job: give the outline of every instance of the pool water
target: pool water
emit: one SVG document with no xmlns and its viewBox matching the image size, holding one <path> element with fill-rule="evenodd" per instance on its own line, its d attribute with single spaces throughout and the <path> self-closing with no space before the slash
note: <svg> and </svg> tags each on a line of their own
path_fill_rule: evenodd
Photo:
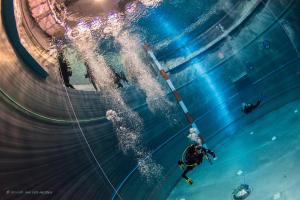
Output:
<svg viewBox="0 0 300 200">
<path fill-rule="evenodd" d="M 300 140 L 300 115 L 299 111 L 300 107 L 300 101 L 295 101 L 277 109 L 258 119 L 254 122 L 238 130 L 236 134 L 229 137 L 213 149 L 216 153 L 218 157 L 212 166 L 206 163 L 194 169 L 189 175 L 194 181 L 192 187 L 183 181 L 179 182 L 171 193 L 168 199 L 173 200 L 226 199 L 230 199 L 233 190 L 241 184 L 245 183 L 251 186 L 253 191 L 247 199 L 260 200 L 279 199 L 298 200 L 300 195 L 299 187 L 300 181 L 300 148 L 299 144 Z"/>
<path fill-rule="evenodd" d="M 52 63 L 48 66 L 36 66 L 48 70 L 49 76 L 44 80 L 32 68 L 33 57 L 26 61 L 11 38 L 18 40 L 15 30 L 5 29 L 2 24 L 11 25 L 13 5 L 11 1 L 0 0 L 2 13 L 0 27 L 0 57 L 1 80 L 0 156 L 0 200 L 5 193 L 4 199 L 32 199 L 119 200 L 223 200 L 232 199 L 232 193 L 240 184 L 248 184 L 253 190 L 247 199 L 258 200 L 300 200 L 300 53 L 299 20 L 300 0 L 163 0 L 153 7 L 140 4 L 143 10 L 140 16 L 132 20 L 114 21 L 119 15 L 111 15 L 112 22 L 108 24 L 103 38 L 101 26 L 92 30 L 90 24 L 79 23 L 77 32 L 67 32 L 70 51 L 68 56 L 73 72 L 70 82 L 75 86 L 76 90 L 64 87 L 56 64 Z M 176 164 L 185 148 L 193 142 L 187 137 L 191 121 L 195 123 L 209 148 L 216 152 L 217 158 L 211 165 L 206 161 L 188 174 L 195 182 L 190 186 L 180 178 L 182 172 Z M 263 102 L 252 114 L 246 115 L 240 111 L 242 102 L 253 103 L 259 99 Z M 14 196 L 9 191 L 52 191 L 48 196 L 28 196 L 21 194 Z M 100 91 L 96 91 L 86 77 L 85 60 L 89 65 Z M 126 76 L 129 80 L 121 87 L 116 87 L 113 74 L 117 77 L 117 72 Z M 186 111 L 172 94 L 175 88 L 194 120 L 186 119 Z M 159 71 L 158 61 L 169 76 L 167 84 Z M 171 80 L 174 87 L 167 87 Z M 144 48 L 147 43 L 150 49 Z"/>
</svg>

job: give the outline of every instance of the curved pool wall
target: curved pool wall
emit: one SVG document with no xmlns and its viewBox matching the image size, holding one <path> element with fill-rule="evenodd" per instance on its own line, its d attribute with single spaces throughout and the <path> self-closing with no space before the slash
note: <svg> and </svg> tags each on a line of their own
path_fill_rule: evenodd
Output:
<svg viewBox="0 0 300 200">
<path fill-rule="evenodd" d="M 26 67 L 20 56 L 13 48 L 4 30 L 1 17 L 1 41 L 0 46 L 1 88 L 0 155 L 1 159 L 0 172 L 1 196 L 8 199 L 28 199 L 27 195 L 10 194 L 9 191 L 53 191 L 48 195 L 34 196 L 38 199 L 121 199 L 157 199 L 166 199 L 180 179 L 180 175 L 176 165 L 181 156 L 182 151 L 189 142 L 186 136 L 188 125 L 179 107 L 174 112 L 178 123 L 172 125 L 161 113 L 151 113 L 145 103 L 145 95 L 133 88 L 124 91 L 126 101 L 143 119 L 145 128 L 143 134 L 144 145 L 153 152 L 153 159 L 164 167 L 163 176 L 159 181 L 147 182 L 136 169 L 136 161 L 132 154 L 125 155 L 118 149 L 118 142 L 111 123 L 105 119 L 104 100 L 99 93 L 68 90 L 59 84 L 59 74 L 52 74 L 46 79 L 41 79 Z M 273 110 L 300 97 L 300 65 L 299 60 L 300 40 L 297 34 L 300 30 L 299 21 L 300 2 L 291 0 L 281 1 L 265 1 L 238 27 L 224 39 L 188 62 L 170 71 L 170 77 L 186 103 L 208 145 L 212 149 L 229 135 L 235 134 L 238 128 L 255 120 Z M 254 101 L 262 96 L 263 105 L 254 113 L 246 117 L 240 111 L 240 104 L 244 101 Z M 175 98 L 170 94 L 169 99 L 175 103 Z"/>
</svg>

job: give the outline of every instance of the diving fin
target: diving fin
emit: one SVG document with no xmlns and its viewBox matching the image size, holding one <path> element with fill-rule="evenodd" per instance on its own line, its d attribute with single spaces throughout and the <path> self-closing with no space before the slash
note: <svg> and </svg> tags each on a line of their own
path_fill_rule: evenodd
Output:
<svg viewBox="0 0 300 200">
<path fill-rule="evenodd" d="M 185 169 L 185 165 L 183 161 L 178 161 L 178 165 L 183 171 Z"/>
<path fill-rule="evenodd" d="M 190 185 L 194 184 L 193 183 L 193 180 L 190 178 L 184 180 Z"/>
</svg>

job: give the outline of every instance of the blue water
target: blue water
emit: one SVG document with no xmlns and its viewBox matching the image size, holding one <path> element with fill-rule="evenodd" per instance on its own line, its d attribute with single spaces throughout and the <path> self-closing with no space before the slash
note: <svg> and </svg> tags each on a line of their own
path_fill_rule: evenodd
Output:
<svg viewBox="0 0 300 200">
<path fill-rule="evenodd" d="M 212 167 L 206 163 L 195 169 L 190 175 L 195 182 L 191 187 L 180 178 L 182 172 L 175 164 L 181 157 L 182 152 L 190 142 L 184 139 L 188 131 L 175 132 L 176 137 L 155 152 L 153 157 L 169 167 L 164 171 L 165 176 L 153 185 L 154 189 L 150 193 L 136 192 L 137 197 L 148 199 L 163 199 L 167 197 L 172 200 L 207 199 L 231 199 L 231 193 L 239 184 L 246 183 L 253 187 L 253 192 L 248 199 L 267 199 L 278 198 L 295 199 L 296 193 L 293 188 L 300 183 L 293 177 L 297 167 L 299 151 L 296 147 L 291 149 L 290 155 L 285 146 L 295 145 L 299 142 L 297 134 L 299 130 L 298 101 L 292 102 L 298 99 L 297 95 L 299 78 L 297 74 L 299 70 L 299 37 L 295 35 L 299 25 L 292 16 L 293 10 L 297 10 L 295 2 L 290 1 L 283 4 L 278 1 L 254 4 L 249 4 L 250 1 L 237 1 L 230 3 L 231 9 L 221 9 L 211 15 L 210 10 L 216 2 L 210 5 L 204 3 L 199 8 L 194 4 L 181 4 L 179 14 L 189 7 L 189 13 L 179 18 L 167 10 L 174 7 L 165 3 L 160 7 L 153 10 L 146 18 L 139 21 L 139 28 L 147 30 L 141 32 L 146 41 L 154 46 L 157 57 L 166 69 L 176 66 L 171 72 L 170 77 L 194 116 L 202 134 L 206 136 L 208 146 L 221 154 Z M 240 104 L 244 101 L 255 101 L 262 97 L 265 101 L 260 111 L 249 116 L 243 116 L 240 112 Z M 130 197 L 142 182 L 135 173 L 125 179 L 127 187 L 122 185 L 121 193 Z M 209 15 L 209 17 L 196 28 L 190 31 L 187 19 L 193 23 Z M 277 148 L 284 148 L 288 157 L 281 156 L 275 157 L 273 150 Z M 181 64 L 179 60 L 185 58 L 202 48 L 205 49 Z M 232 30 L 217 43 L 210 42 L 221 36 L 226 30 Z M 234 30 L 230 29 L 237 20 L 245 18 Z M 277 166 L 281 159 L 290 164 Z M 284 185 L 277 185 L 280 179 L 285 179 Z M 280 172 L 290 169 L 294 172 L 286 174 Z M 245 14 L 249 9 L 253 9 L 246 18 Z M 284 138 L 285 142 L 279 143 L 280 138 Z M 212 30 L 207 35 L 208 26 Z M 255 133 L 253 137 L 249 136 L 251 132 Z M 270 46 L 265 47 L 266 40 Z M 283 135 L 289 135 L 287 140 Z M 242 175 L 237 175 L 240 169 Z M 281 23 L 288 23 L 287 27 Z M 156 18 L 160 19 L 158 25 Z M 297 142 L 293 143 L 293 137 Z M 269 185 L 264 182 L 265 175 L 266 181 Z M 271 125 L 276 122 L 276 126 Z"/>
<path fill-rule="evenodd" d="M 111 35 L 105 38 L 97 38 L 96 34 L 91 36 L 92 40 L 82 42 L 79 49 L 92 55 L 101 78 L 105 76 L 105 66 L 118 72 L 129 71 L 132 79 L 122 88 L 117 88 L 112 84 L 100 91 L 85 91 L 79 87 L 75 90 L 64 87 L 56 63 L 46 63 L 45 50 L 34 56 L 50 75 L 43 80 L 31 68 L 30 62 L 26 62 L 8 36 L 12 36 L 19 44 L 18 38 L 0 24 L 0 70 L 1 74 L 0 133 L 0 199 L 33 199 L 92 200 L 105 199 L 136 200 L 145 199 L 164 200 L 230 200 L 234 189 L 242 183 L 250 184 L 252 191 L 248 199 L 257 200 L 299 200 L 300 151 L 299 147 L 300 117 L 300 29 L 299 18 L 300 2 L 296 0 L 212 0 L 208 1 L 192 0 L 164 0 L 156 7 L 145 7 L 141 17 L 126 24 L 124 32 L 128 31 L 129 35 Z M 145 43 L 149 44 L 155 56 L 165 70 L 189 111 L 208 147 L 217 153 L 217 158 L 210 166 L 207 161 L 187 175 L 195 181 L 193 185 L 186 184 L 181 177 L 182 172 L 177 165 L 185 148 L 193 142 L 187 136 L 190 125 L 165 81 L 161 76 L 153 61 L 143 49 Z M 71 82 L 80 85 L 88 82 L 84 77 L 86 70 L 82 65 L 73 67 L 74 72 Z M 262 99 L 262 104 L 248 116 L 241 112 L 241 102 L 252 103 Z M 1 20 L 10 19 L 12 12 L 3 12 L 1 0 Z M 116 111 L 117 117 L 107 115 L 108 109 L 112 115 Z M 75 58 L 76 65 L 83 58 Z M 130 133 L 124 136 L 123 129 Z M 135 142 L 138 136 L 141 142 Z M 122 63 L 124 56 L 127 61 Z"/>
<path fill-rule="evenodd" d="M 186 28 L 200 19 L 202 15 L 206 15 L 210 10 L 211 7 L 215 5 L 217 1 L 213 0 L 208 3 L 202 1 L 192 0 L 187 3 L 184 1 L 165 1 L 157 8 L 149 11 L 148 15 L 135 22 L 138 30 L 140 28 L 146 31 L 146 39 L 149 43 L 154 44 L 168 38 L 171 38 L 183 32 Z"/>
<path fill-rule="evenodd" d="M 299 140 L 300 122 L 299 114 L 300 102 L 296 101 L 275 110 L 244 127 L 238 130 L 234 136 L 231 136 L 215 146 L 214 149 L 218 155 L 218 159 L 211 166 L 207 162 L 195 168 L 190 175 L 194 182 L 192 187 L 183 181 L 179 182 L 171 193 L 168 199 L 173 200 L 222 199 L 230 199 L 231 192 L 241 184 L 247 183 L 251 186 L 253 191 L 248 199 L 273 199 L 277 196 L 283 199 L 297 200 L 300 192 L 296 189 L 300 183 L 298 170 L 300 149 L 298 144 Z M 280 116 L 285 116 L 282 120 Z"/>
</svg>

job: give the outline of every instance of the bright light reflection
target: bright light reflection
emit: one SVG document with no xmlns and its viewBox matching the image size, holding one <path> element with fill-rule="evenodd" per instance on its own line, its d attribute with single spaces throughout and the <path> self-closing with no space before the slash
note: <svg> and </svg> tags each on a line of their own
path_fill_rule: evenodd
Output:
<svg viewBox="0 0 300 200">
<path fill-rule="evenodd" d="M 193 63 L 197 70 L 200 76 L 204 79 L 207 84 L 207 85 L 211 92 L 213 99 L 215 102 L 216 106 L 220 106 L 219 113 L 226 124 L 227 124 L 233 121 L 233 119 L 230 113 L 227 108 L 227 106 L 225 102 L 225 97 L 223 97 L 222 93 L 218 88 L 217 84 L 212 79 L 205 71 L 204 67 L 201 65 L 201 61 L 196 58 L 195 58 Z M 186 46 L 187 44 L 188 38 L 184 37 L 179 38 L 181 39 L 176 40 L 176 42 L 177 46 L 181 47 L 180 51 L 184 54 L 182 55 L 187 55 L 191 53 L 191 49 Z M 167 34 L 172 35 L 173 35 L 177 32 L 163 17 L 159 17 L 159 20 L 164 29 Z M 233 133 L 233 131 L 230 127 L 230 133 Z"/>
</svg>

